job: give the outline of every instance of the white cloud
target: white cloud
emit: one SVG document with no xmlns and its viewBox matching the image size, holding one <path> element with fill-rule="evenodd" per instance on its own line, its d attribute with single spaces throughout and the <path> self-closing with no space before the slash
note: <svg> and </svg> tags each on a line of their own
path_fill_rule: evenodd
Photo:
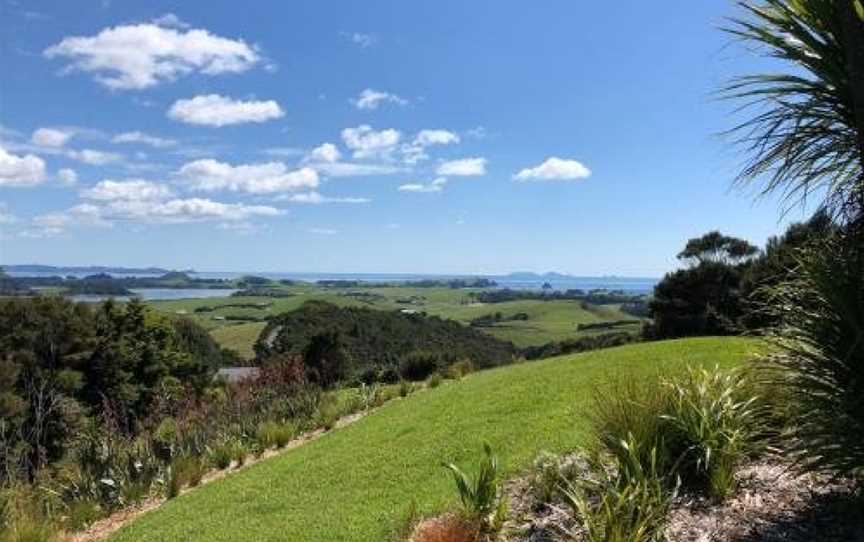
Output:
<svg viewBox="0 0 864 542">
<path fill-rule="evenodd" d="M 34 218 L 33 224 L 37 229 L 32 236 L 57 235 L 74 226 L 88 226 L 111 227 L 115 221 L 148 224 L 177 224 L 212 221 L 221 222 L 242 222 L 254 217 L 273 217 L 285 214 L 282 210 L 269 206 L 225 203 L 202 198 L 189 198 L 187 199 L 147 199 L 143 200 L 125 199 L 118 199 L 97 204 L 87 203 L 77 205 L 65 211 L 41 215 Z"/>
<path fill-rule="evenodd" d="M 176 140 L 153 136 L 137 131 L 131 131 L 118 134 L 113 137 L 111 141 L 114 143 L 138 143 L 148 145 L 155 148 L 166 148 L 176 145 Z"/>
<path fill-rule="evenodd" d="M 131 179 L 119 181 L 107 179 L 100 182 L 94 186 L 80 192 L 83 198 L 100 201 L 133 200 L 163 200 L 172 197 L 173 193 L 167 186 L 142 179 Z"/>
<path fill-rule="evenodd" d="M 487 160 L 484 158 L 467 158 L 444 162 L 439 165 L 437 169 L 437 175 L 454 176 L 477 176 L 486 174 L 486 168 Z"/>
<path fill-rule="evenodd" d="M 397 95 L 386 92 L 373 90 L 368 88 L 361 92 L 357 98 L 349 100 L 357 109 L 364 110 L 372 110 L 377 109 L 382 103 L 391 103 L 402 106 L 407 105 L 408 101 Z"/>
<path fill-rule="evenodd" d="M 447 130 L 439 129 L 425 129 L 420 131 L 414 139 L 414 143 L 421 146 L 442 145 L 451 144 L 460 142 L 460 137 L 456 134 Z"/>
<path fill-rule="evenodd" d="M 448 179 L 440 177 L 427 184 L 419 183 L 411 183 L 400 185 L 398 188 L 399 191 L 408 192 L 421 192 L 426 193 L 441 192 L 446 184 Z"/>
<path fill-rule="evenodd" d="M 555 157 L 550 157 L 542 163 L 532 168 L 527 168 L 523 169 L 514 175 L 514 179 L 521 181 L 534 180 L 572 180 L 585 179 L 591 175 L 591 171 L 581 163 L 575 160 L 563 159 Z"/>
<path fill-rule="evenodd" d="M 0 186 L 34 186 L 41 183 L 45 180 L 45 162 L 40 158 L 31 154 L 20 156 L 9 153 L 4 148 L 0 147 Z"/>
<path fill-rule="evenodd" d="M 354 158 L 371 158 L 375 157 L 384 158 L 389 158 L 401 139 L 401 133 L 394 129 L 387 129 L 376 132 L 370 125 L 361 125 L 354 128 L 347 128 L 342 131 L 341 136 L 346 146 L 353 151 Z"/>
<path fill-rule="evenodd" d="M 404 161 L 409 164 L 414 164 L 418 162 L 429 158 L 425 151 L 427 147 L 438 145 L 445 145 L 459 143 L 461 138 L 456 134 L 447 130 L 437 129 L 424 129 L 417 134 L 411 143 L 403 145 L 401 149 Z"/>
<path fill-rule="evenodd" d="M 333 163 L 338 162 L 341 157 L 341 153 L 335 145 L 331 143 L 324 143 L 311 151 L 307 157 L 307 162 L 328 163 Z"/>
<path fill-rule="evenodd" d="M 103 165 L 122 160 L 123 156 L 119 154 L 89 149 L 84 149 L 79 151 L 75 150 L 68 151 L 67 156 L 75 160 L 91 165 Z"/>
<path fill-rule="evenodd" d="M 70 131 L 52 128 L 38 128 L 31 136 L 31 142 L 35 145 L 45 147 L 63 147 L 74 134 Z"/>
<path fill-rule="evenodd" d="M 310 192 L 279 196 L 275 199 L 278 201 L 285 201 L 293 203 L 310 204 L 340 203 L 357 204 L 369 203 L 371 200 L 368 198 L 352 197 L 330 197 L 324 196 L 317 192 L 314 191 Z"/>
<path fill-rule="evenodd" d="M 402 168 L 387 164 L 373 164 L 341 162 L 333 163 L 309 163 L 308 166 L 322 174 L 331 177 L 352 177 L 359 176 L 388 175 L 406 171 Z"/>
<path fill-rule="evenodd" d="M 277 102 L 273 100 L 261 101 L 242 101 L 215 94 L 200 95 L 190 99 L 181 99 L 176 101 L 168 112 L 168 117 L 185 123 L 218 127 L 250 122 L 259 123 L 274 119 L 284 117 L 284 112 Z"/>
<path fill-rule="evenodd" d="M 308 152 L 301 163 L 326 176 L 335 177 L 363 176 L 374 175 L 385 175 L 402 171 L 402 169 L 390 164 L 377 164 L 340 162 L 341 152 L 333 143 L 324 143 Z"/>
<path fill-rule="evenodd" d="M 63 168 L 57 171 L 57 178 L 62 185 L 68 186 L 72 186 L 76 184 L 78 180 L 78 176 L 74 169 L 67 168 Z"/>
<path fill-rule="evenodd" d="M 181 20 L 175 13 L 167 13 L 163 15 L 152 19 L 153 23 L 159 26 L 167 28 L 175 28 L 186 29 L 190 27 L 190 25 Z"/>
<path fill-rule="evenodd" d="M 95 36 L 71 36 L 46 49 L 43 54 L 48 58 L 62 58 L 70 60 L 63 72 L 79 71 L 93 74 L 96 81 L 112 89 L 143 89 L 194 72 L 210 75 L 244 72 L 262 60 L 257 51 L 242 40 L 233 40 L 214 35 L 203 29 L 190 29 L 178 28 L 176 17 L 171 21 L 158 20 L 153 23 L 116 26 L 104 29 Z"/>
<path fill-rule="evenodd" d="M 226 190 L 256 194 L 264 194 L 317 188 L 319 181 L 317 172 L 308 166 L 291 172 L 283 162 L 233 165 L 210 159 L 202 159 L 185 164 L 176 174 L 196 190 L 207 191 Z"/>
</svg>

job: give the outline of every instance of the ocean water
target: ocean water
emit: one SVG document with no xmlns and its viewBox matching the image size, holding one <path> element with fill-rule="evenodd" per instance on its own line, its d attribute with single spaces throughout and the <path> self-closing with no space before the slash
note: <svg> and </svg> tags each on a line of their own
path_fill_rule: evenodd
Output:
<svg viewBox="0 0 864 542">
<path fill-rule="evenodd" d="M 234 279 L 249 275 L 260 276 L 276 280 L 283 279 L 310 282 L 322 280 L 355 280 L 369 282 L 383 282 L 412 281 L 429 279 L 436 280 L 444 280 L 456 278 L 468 278 L 485 277 L 496 281 L 501 288 L 522 289 L 540 289 L 546 281 L 556 290 L 579 289 L 586 291 L 596 289 L 621 290 L 633 294 L 650 294 L 659 279 L 654 278 L 606 277 L 595 277 L 555 276 L 551 277 L 515 275 L 453 275 L 390 273 L 313 273 L 291 272 L 196 272 L 189 275 L 194 278 L 215 279 Z M 142 289 L 140 296 L 145 299 L 178 299 L 170 292 L 184 292 L 184 297 L 215 297 L 206 290 Z M 55 276 L 59 273 L 32 273 L 10 272 L 10 276 Z M 154 277 L 159 275 L 113 273 L 114 277 Z M 63 276 L 83 277 L 91 273 L 62 273 Z M 227 290 L 214 290 L 223 293 Z"/>
<path fill-rule="evenodd" d="M 229 289 L 178 289 L 156 288 L 149 288 L 145 289 L 131 289 L 135 296 L 145 301 L 189 299 L 199 299 L 208 298 L 227 297 L 239 290 Z M 127 301 L 132 296 L 113 296 L 90 294 L 69 296 L 71 300 L 79 302 L 100 302 L 112 298 L 118 301 Z"/>
</svg>

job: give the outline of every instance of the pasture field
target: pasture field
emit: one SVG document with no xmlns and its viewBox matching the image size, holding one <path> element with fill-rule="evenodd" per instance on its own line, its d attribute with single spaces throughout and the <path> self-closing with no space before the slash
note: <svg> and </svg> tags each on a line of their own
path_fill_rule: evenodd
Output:
<svg viewBox="0 0 864 542">
<path fill-rule="evenodd" d="M 507 474 L 515 474 L 528 466 L 541 450 L 559 454 L 586 442 L 588 427 L 587 416 L 594 396 L 603 385 L 622 377 L 638 379 L 654 373 L 682 370 L 689 365 L 728 368 L 741 364 L 762 347 L 758 341 L 740 338 L 701 338 L 637 344 L 513 365 L 476 373 L 389 403 L 358 422 L 305 445 L 179 497 L 121 529 L 109 540 L 116 542 L 194 541 L 209 542 L 278 541 L 318 542 L 381 542 L 413 506 L 424 515 L 457 505 L 452 479 L 441 466 L 441 461 L 453 461 L 473 470 L 480 456 L 483 441 L 492 444 Z"/>
<path fill-rule="evenodd" d="M 252 357 L 252 346 L 263 328 L 264 318 L 299 308 L 306 300 L 320 300 L 343 306 L 358 306 L 381 310 L 415 310 L 469 324 L 472 319 L 501 312 L 502 321 L 480 329 L 500 339 L 511 341 L 518 347 L 537 346 L 553 341 L 561 341 L 598 333 L 598 330 L 578 330 L 577 325 L 623 320 L 639 320 L 622 312 L 614 305 L 583 305 L 581 301 L 565 300 L 523 300 L 489 304 L 476 303 L 469 295 L 471 289 L 392 287 L 322 288 L 310 283 L 279 287 L 288 297 L 250 296 L 149 302 L 157 309 L 166 313 L 183 314 L 194 318 L 208 330 L 221 345 L 234 350 L 248 358 Z M 634 323 L 615 327 L 615 331 L 638 332 L 642 323 Z M 528 316 L 526 320 L 506 320 L 519 312 Z"/>
</svg>

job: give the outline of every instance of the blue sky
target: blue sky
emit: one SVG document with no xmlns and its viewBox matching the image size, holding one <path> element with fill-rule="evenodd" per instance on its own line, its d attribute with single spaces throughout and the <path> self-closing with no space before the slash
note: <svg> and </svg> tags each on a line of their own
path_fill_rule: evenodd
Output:
<svg viewBox="0 0 864 542">
<path fill-rule="evenodd" d="M 753 201 L 753 192 L 730 188 L 742 156 L 716 135 L 733 124 L 729 105 L 712 100 L 711 93 L 732 75 L 766 67 L 717 30 L 736 7 L 729 0 L 678 0 L 666 3 L 549 1 L 537 3 L 488 1 L 230 2 L 2 1 L 2 35 L 0 99 L 0 263 L 144 265 L 215 270 L 472 273 L 553 270 L 581 275 L 659 276 L 674 265 L 674 256 L 687 238 L 715 228 L 760 243 L 804 212 L 795 208 L 782 220 L 777 200 Z"/>
</svg>

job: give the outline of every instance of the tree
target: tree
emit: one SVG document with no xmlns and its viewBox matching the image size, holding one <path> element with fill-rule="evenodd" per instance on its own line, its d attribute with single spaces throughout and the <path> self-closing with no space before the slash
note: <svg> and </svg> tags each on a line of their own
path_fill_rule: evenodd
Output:
<svg viewBox="0 0 864 542">
<path fill-rule="evenodd" d="M 653 322 L 646 330 L 646 335 L 652 338 L 666 338 L 705 335 L 727 335 L 739 332 L 739 320 L 742 316 L 741 287 L 742 278 L 752 256 L 758 253 L 758 249 L 745 240 L 724 235 L 716 230 L 699 237 L 688 240 L 683 250 L 677 255 L 678 259 L 690 263 L 688 267 L 667 274 L 661 282 L 656 285 L 649 309 Z"/>
<path fill-rule="evenodd" d="M 306 366 L 307 378 L 325 388 L 331 387 L 347 377 L 351 370 L 351 361 L 343 345 L 338 331 L 318 334 L 312 337 L 304 352 L 304 362 Z"/>
<path fill-rule="evenodd" d="M 743 111 L 754 111 L 753 116 L 732 129 L 750 157 L 740 177 L 741 182 L 766 182 L 762 193 L 781 192 L 790 204 L 802 201 L 812 194 L 824 194 L 823 206 L 835 217 L 859 231 L 864 227 L 864 11 L 861 0 L 766 0 L 759 3 L 748 1 L 740 4 L 751 17 L 733 19 L 727 31 L 733 35 L 758 46 L 769 56 L 787 62 L 796 68 L 784 73 L 746 75 L 735 79 L 724 90 L 725 97 L 743 102 Z"/>
<path fill-rule="evenodd" d="M 700 237 L 688 240 L 686 247 L 676 256 L 680 260 L 689 260 L 697 263 L 712 262 L 735 265 L 757 254 L 759 249 L 745 240 L 724 235 L 718 231 L 712 231 Z"/>
</svg>

